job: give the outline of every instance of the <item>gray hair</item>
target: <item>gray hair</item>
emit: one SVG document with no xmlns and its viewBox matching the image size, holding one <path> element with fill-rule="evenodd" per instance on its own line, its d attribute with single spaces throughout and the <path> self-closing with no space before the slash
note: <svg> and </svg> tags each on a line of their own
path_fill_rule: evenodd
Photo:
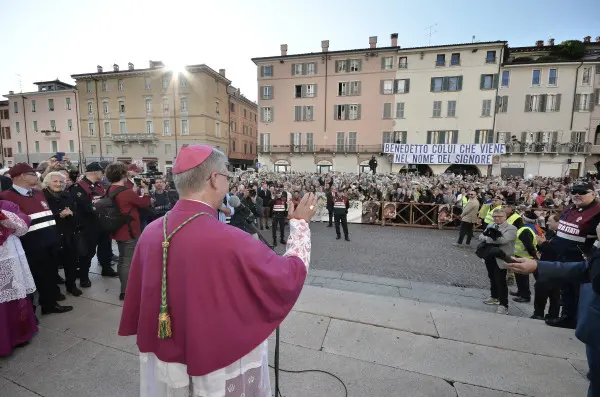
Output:
<svg viewBox="0 0 600 397">
<path fill-rule="evenodd" d="M 64 184 L 66 181 L 66 177 L 60 172 L 59 171 L 55 171 L 48 173 L 44 178 L 42 184 L 43 188 L 47 188 L 51 181 L 54 176 L 58 176 L 61 181 Z"/>
<path fill-rule="evenodd" d="M 492 214 L 494 215 L 495 214 L 501 214 L 506 215 L 505 208 L 503 207 L 499 208 L 498 208 L 494 210 Z"/>
<path fill-rule="evenodd" d="M 213 148 L 212 152 L 206 160 L 201 164 L 191 169 L 179 174 L 175 174 L 173 178 L 176 190 L 181 194 L 198 192 L 204 189 L 206 183 L 209 178 L 211 173 L 217 171 L 221 172 L 226 170 L 228 160 L 226 155 L 222 152 Z"/>
</svg>

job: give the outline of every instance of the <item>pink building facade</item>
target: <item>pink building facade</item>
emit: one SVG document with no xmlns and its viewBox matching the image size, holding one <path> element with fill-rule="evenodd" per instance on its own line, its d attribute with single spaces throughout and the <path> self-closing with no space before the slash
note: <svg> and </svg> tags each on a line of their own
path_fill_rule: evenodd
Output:
<svg viewBox="0 0 600 397">
<path fill-rule="evenodd" d="M 2 165 L 2 167 L 11 167 L 14 163 L 12 143 L 11 126 L 9 115 L 9 101 L 0 101 L 0 162 Z"/>
<path fill-rule="evenodd" d="M 64 152 L 75 164 L 80 161 L 77 94 L 75 87 L 57 80 L 33 83 L 38 86 L 38 91 L 16 94 L 11 91 L 8 95 L 4 95 L 8 100 L 8 106 L 12 139 L 12 150 L 15 162 L 25 162 L 36 165 L 46 160 L 57 152 Z"/>
</svg>

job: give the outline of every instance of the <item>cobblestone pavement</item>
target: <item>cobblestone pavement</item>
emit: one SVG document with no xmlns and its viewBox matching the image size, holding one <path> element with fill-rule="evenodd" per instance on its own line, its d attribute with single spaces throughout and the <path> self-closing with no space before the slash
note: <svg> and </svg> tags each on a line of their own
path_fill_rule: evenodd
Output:
<svg viewBox="0 0 600 397">
<path fill-rule="evenodd" d="M 487 272 L 480 259 L 475 256 L 474 249 L 452 247 L 452 243 L 456 242 L 458 231 L 450 230 L 433 230 L 417 228 L 370 225 L 349 224 L 350 242 L 335 239 L 335 229 L 327 227 L 326 223 L 311 223 L 313 249 L 311 257 L 311 267 L 315 269 L 354 273 L 463 287 L 488 288 Z M 268 242 L 272 242 L 271 230 L 263 230 L 263 235 Z M 284 248 L 280 244 L 275 251 L 283 254 Z M 286 227 L 286 237 L 290 232 Z M 470 244 L 475 245 L 476 240 Z"/>
</svg>

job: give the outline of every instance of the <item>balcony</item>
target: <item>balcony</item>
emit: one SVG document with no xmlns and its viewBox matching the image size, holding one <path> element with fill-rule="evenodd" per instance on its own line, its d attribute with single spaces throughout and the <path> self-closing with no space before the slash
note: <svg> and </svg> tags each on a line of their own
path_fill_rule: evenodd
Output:
<svg viewBox="0 0 600 397">
<path fill-rule="evenodd" d="M 326 153 L 330 154 L 337 153 L 378 153 L 382 152 L 382 145 L 334 145 L 328 146 L 306 145 L 271 145 L 267 146 L 258 146 L 258 153 Z"/>
<path fill-rule="evenodd" d="M 60 137 L 60 131 L 54 130 L 41 130 L 40 132 L 44 134 L 45 135 L 45 139 L 49 139 L 53 140 L 61 138 Z"/>
<path fill-rule="evenodd" d="M 493 57 L 486 57 L 485 60 L 486 64 L 492 64 L 496 63 L 496 58 L 495 56 Z"/>
<path fill-rule="evenodd" d="M 512 143 L 506 144 L 506 154 L 526 154 L 528 153 L 539 154 L 549 153 L 554 154 L 590 154 L 592 146 L 591 143 L 571 143 L 528 143 L 524 144 L 520 143 Z"/>
<path fill-rule="evenodd" d="M 158 137 L 154 134 L 142 133 L 128 133 L 124 134 L 114 134 L 109 137 L 115 142 L 145 142 L 157 141 Z"/>
</svg>

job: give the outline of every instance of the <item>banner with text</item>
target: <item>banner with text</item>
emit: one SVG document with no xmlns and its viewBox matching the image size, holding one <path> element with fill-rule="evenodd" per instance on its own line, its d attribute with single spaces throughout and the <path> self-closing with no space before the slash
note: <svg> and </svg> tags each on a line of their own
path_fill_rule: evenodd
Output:
<svg viewBox="0 0 600 397">
<path fill-rule="evenodd" d="M 385 153 L 394 155 L 394 163 L 401 164 L 441 164 L 450 165 L 455 164 L 484 165 L 491 164 L 495 155 L 506 154 L 505 144 L 403 144 L 385 143 L 383 148 Z"/>
</svg>

